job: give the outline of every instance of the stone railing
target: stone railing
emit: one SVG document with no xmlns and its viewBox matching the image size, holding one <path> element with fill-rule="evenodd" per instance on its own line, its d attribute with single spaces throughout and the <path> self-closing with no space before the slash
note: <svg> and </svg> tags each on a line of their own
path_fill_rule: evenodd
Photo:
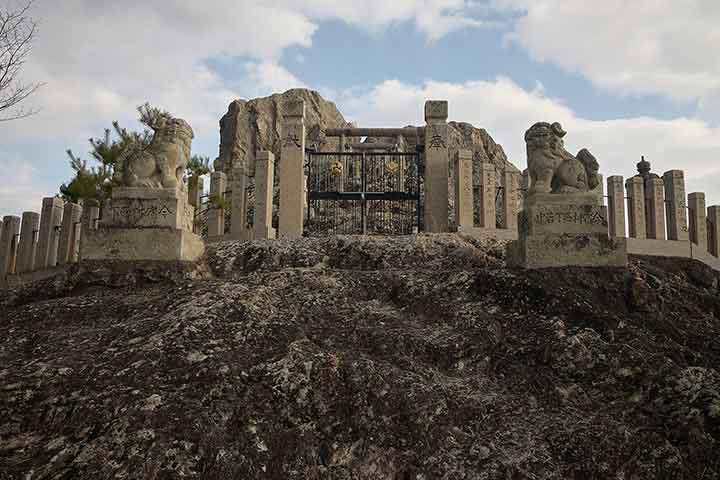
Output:
<svg viewBox="0 0 720 480">
<path fill-rule="evenodd" d="M 97 206 L 84 206 L 70 202 L 65 202 L 59 197 L 43 198 L 41 213 L 29 211 L 23 213 L 22 217 L 14 216 L 5 216 L 0 227 L 0 286 L 11 286 L 52 276 L 58 272 L 57 268 L 79 261 L 81 231 L 97 228 L 100 211 Z"/>
<path fill-rule="evenodd" d="M 639 175 L 631 177 L 626 180 L 621 176 L 612 176 L 607 179 L 607 197 L 609 232 L 611 236 L 622 238 L 627 237 L 627 248 L 629 254 L 692 258 L 698 260 L 720 271 L 720 206 L 714 205 L 706 208 L 704 192 L 694 192 L 686 195 L 684 175 L 683 170 L 671 170 L 664 173 L 662 177 L 649 173 L 649 169 Z"/>
<path fill-rule="evenodd" d="M 455 226 L 458 232 L 466 233 L 474 236 L 504 240 L 512 240 L 517 239 L 518 235 L 517 227 L 520 174 L 517 170 L 507 168 L 503 171 L 499 183 L 497 178 L 498 174 L 494 164 L 487 162 L 481 164 L 481 172 L 475 176 L 480 178 L 480 185 L 473 185 L 473 152 L 469 150 L 458 150 L 453 162 L 454 170 L 454 200 Z M 501 211 L 496 212 L 499 204 Z M 497 200 L 501 196 L 501 202 Z"/>
</svg>

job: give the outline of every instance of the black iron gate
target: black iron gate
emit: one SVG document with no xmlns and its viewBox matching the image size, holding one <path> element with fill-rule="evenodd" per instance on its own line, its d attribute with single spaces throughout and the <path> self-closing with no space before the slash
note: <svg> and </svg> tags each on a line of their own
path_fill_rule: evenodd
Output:
<svg viewBox="0 0 720 480">
<path fill-rule="evenodd" d="M 417 233 L 422 227 L 421 180 L 421 158 L 419 153 L 381 152 L 308 152 L 307 172 L 308 178 L 308 204 L 305 230 L 308 235 L 339 234 L 369 234 L 400 235 Z"/>
</svg>

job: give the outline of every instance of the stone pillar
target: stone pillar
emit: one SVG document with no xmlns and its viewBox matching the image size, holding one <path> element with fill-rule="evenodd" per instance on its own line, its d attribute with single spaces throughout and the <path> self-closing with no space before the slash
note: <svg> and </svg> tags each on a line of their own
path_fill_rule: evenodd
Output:
<svg viewBox="0 0 720 480">
<path fill-rule="evenodd" d="M 15 273 L 16 260 L 17 250 L 21 221 L 20 217 L 14 216 L 4 216 L 2 224 L 2 231 L 0 234 L 0 285 L 7 275 Z"/>
<path fill-rule="evenodd" d="M 645 183 L 645 195 L 646 217 L 647 237 L 653 239 L 666 240 L 666 231 L 664 193 L 664 183 L 662 179 L 658 178 L 648 178 Z"/>
<path fill-rule="evenodd" d="M 703 251 L 707 250 L 707 216 L 705 194 L 701 192 L 693 192 L 688 195 L 688 203 L 690 218 L 689 224 L 690 230 L 690 240 L 697 245 Z"/>
<path fill-rule="evenodd" d="M 62 223 L 63 211 L 63 200 L 56 197 L 47 197 L 42 200 L 41 220 L 34 269 L 39 270 L 56 266 L 59 240 L 59 235 Z"/>
<path fill-rule="evenodd" d="M 707 213 L 709 226 L 708 231 L 708 238 L 709 252 L 716 257 L 720 257 L 720 205 L 715 205 L 707 208 Z"/>
<path fill-rule="evenodd" d="M 462 149 L 457 151 L 454 162 L 455 178 L 455 184 L 454 188 L 455 194 L 455 200 L 454 204 L 455 210 L 455 220 L 458 231 L 466 230 L 473 227 L 473 210 L 472 163 L 473 155 L 471 150 Z"/>
<path fill-rule="evenodd" d="M 611 237 L 626 237 L 625 210 L 625 199 L 623 183 L 623 176 L 610 176 L 607 180 L 608 208 L 609 217 L 608 221 L 609 225 L 609 233 Z"/>
<path fill-rule="evenodd" d="M 204 179 L 200 176 L 194 175 L 189 178 L 188 185 L 188 200 L 189 204 L 195 208 L 197 213 L 202 205 L 201 198 L 203 194 L 204 190 Z"/>
<path fill-rule="evenodd" d="M 208 209 L 207 217 L 208 229 L 208 238 L 219 237 L 223 236 L 225 232 L 224 209 L 210 203 Z M 227 177 L 224 172 L 216 171 L 211 174 L 210 191 L 210 200 L 217 199 L 224 199 L 227 186 Z"/>
<path fill-rule="evenodd" d="M 481 191 L 480 212 L 481 226 L 487 229 L 496 229 L 496 172 L 494 164 L 484 161 L 481 165 L 481 176 L 482 182 Z"/>
<path fill-rule="evenodd" d="M 663 178 L 665 190 L 665 195 L 667 226 L 669 240 L 676 240 L 685 241 L 689 240 L 687 220 L 684 173 L 682 170 L 671 170 L 664 173 Z"/>
<path fill-rule="evenodd" d="M 17 273 L 33 272 L 37 245 L 37 235 L 39 231 L 40 221 L 40 215 L 35 212 L 23 212 L 22 219 L 21 234 L 18 249 L 16 268 Z"/>
<path fill-rule="evenodd" d="M 306 185 L 304 170 L 305 140 L 305 126 L 304 122 L 305 110 L 304 100 L 286 103 L 283 117 L 281 151 L 279 174 L 280 180 L 279 233 L 280 237 L 294 238 L 301 237 L 303 233 L 304 207 L 306 203 L 305 189 Z"/>
<path fill-rule="evenodd" d="M 275 158 L 273 153 L 268 151 L 261 151 L 256 155 L 255 184 L 254 227 L 254 239 L 274 239 L 276 234 L 275 230 L 272 226 L 273 194 Z"/>
<path fill-rule="evenodd" d="M 430 100 L 425 102 L 425 117 L 426 123 L 425 136 L 425 191 L 424 208 L 425 230 L 429 232 L 445 232 L 449 231 L 448 208 L 448 178 L 449 174 L 448 167 L 449 160 L 448 145 L 448 128 L 447 124 L 448 112 L 448 101 L 434 101 Z"/>
<path fill-rule="evenodd" d="M 57 259 L 59 266 L 68 263 L 73 263 L 77 261 L 80 231 L 80 227 L 82 208 L 80 205 L 69 202 L 64 205 L 62 228 L 60 234 Z"/>
<path fill-rule="evenodd" d="M 628 211 L 629 236 L 633 238 L 642 239 L 647 238 L 645 219 L 645 207 L 644 178 L 635 176 L 627 179 L 626 183 Z"/>
<path fill-rule="evenodd" d="M 517 205 L 517 198 L 518 172 L 508 170 L 506 166 L 502 180 L 502 185 L 504 196 L 501 228 L 506 229 L 513 231 L 517 230 L 517 216 L 518 212 Z"/>
<path fill-rule="evenodd" d="M 246 192 L 248 183 L 247 168 L 241 163 L 237 163 L 233 170 L 233 177 L 231 190 L 232 194 L 231 226 L 230 231 L 230 238 L 237 240 L 247 240 L 246 236 L 247 210 L 247 199 Z"/>
<path fill-rule="evenodd" d="M 82 227 L 82 231 L 95 230 L 98 228 L 99 218 L 100 212 L 100 208 L 96 205 L 84 204 L 82 210 L 81 221 Z"/>
</svg>

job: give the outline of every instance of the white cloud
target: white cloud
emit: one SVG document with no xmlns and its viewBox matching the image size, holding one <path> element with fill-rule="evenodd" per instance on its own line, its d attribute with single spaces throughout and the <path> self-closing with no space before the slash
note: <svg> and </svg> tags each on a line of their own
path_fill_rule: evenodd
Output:
<svg viewBox="0 0 720 480">
<path fill-rule="evenodd" d="M 510 161 L 522 169 L 526 166 L 524 131 L 537 121 L 560 121 L 567 132 L 566 148 L 574 153 L 585 146 L 595 154 L 605 175 L 622 175 L 626 177 L 636 173 L 635 165 L 643 154 L 652 162 L 654 170 L 659 173 L 672 169 L 683 169 L 686 173 L 688 191 L 706 191 L 709 202 L 720 203 L 720 165 L 710 160 L 720 158 L 720 128 L 712 127 L 700 120 L 683 118 L 664 120 L 644 117 L 598 121 L 581 118 L 559 100 L 547 97 L 540 86 L 527 91 L 507 78 L 501 77 L 493 81 L 473 81 L 459 84 L 434 82 L 427 82 L 422 85 L 410 85 L 394 80 L 384 81 L 362 96 L 338 98 L 338 105 L 362 126 L 390 126 L 423 123 L 423 107 L 425 99 L 448 99 L 450 120 L 466 121 L 487 130 L 494 139 L 504 147 Z"/>
<path fill-rule="evenodd" d="M 48 194 L 48 186 L 38 182 L 38 169 L 31 164 L 16 157 L 12 157 L 6 152 L 0 150 L 0 161 L 7 172 L 12 172 L 12 181 L 7 181 L 0 183 L 0 205 L 4 205 L 1 215 L 15 215 L 20 216 L 23 211 L 39 211 L 41 206 L 41 199 Z"/>
<path fill-rule="evenodd" d="M 713 0 L 664 0 L 642 1 L 612 0 L 492 0 L 496 8 L 515 10 L 514 30 L 508 37 L 526 48 L 534 59 L 553 63 L 571 72 L 579 72 L 598 86 L 623 93 L 636 94 L 660 94 L 680 102 L 698 102 L 703 108 L 717 108 L 720 101 L 720 56 L 716 53 L 720 42 L 720 2 Z"/>
</svg>

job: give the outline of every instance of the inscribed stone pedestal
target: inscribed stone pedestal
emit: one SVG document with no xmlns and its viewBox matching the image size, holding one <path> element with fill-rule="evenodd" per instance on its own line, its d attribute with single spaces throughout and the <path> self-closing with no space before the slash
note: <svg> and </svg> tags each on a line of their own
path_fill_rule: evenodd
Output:
<svg viewBox="0 0 720 480">
<path fill-rule="evenodd" d="M 610 176 L 607 180 L 608 201 L 609 219 L 609 234 L 613 237 L 626 237 L 625 216 L 625 196 L 622 176 Z"/>
<path fill-rule="evenodd" d="M 520 215 L 519 239 L 508 246 L 508 260 L 511 265 L 527 268 L 541 268 L 571 266 L 627 266 L 627 256 L 625 239 L 609 237 L 608 233 L 607 210 L 598 202 L 597 195 L 590 193 L 562 194 L 535 194 L 526 198 L 523 210 Z"/>
<path fill-rule="evenodd" d="M 280 164 L 279 166 L 280 186 L 279 223 L 279 236 L 287 238 L 298 238 L 302 236 L 303 232 L 304 208 L 306 204 L 304 167 L 305 143 L 305 107 L 304 100 L 286 103 L 283 117 Z"/>
<path fill-rule="evenodd" d="M 707 250 L 707 215 L 705 198 L 705 194 L 701 192 L 693 192 L 688 195 L 688 203 L 690 218 L 689 226 L 690 230 L 690 240 L 703 250 Z"/>
<path fill-rule="evenodd" d="M 275 161 L 272 152 L 265 151 L 260 151 L 256 157 L 255 186 L 254 229 L 254 239 L 271 239 L 275 238 L 275 230 L 272 225 L 273 190 Z"/>
<path fill-rule="evenodd" d="M 642 239 L 647 238 L 646 230 L 644 182 L 643 178 L 635 176 L 628 179 L 626 182 L 628 213 L 629 236 L 633 238 Z"/>
<path fill-rule="evenodd" d="M 663 176 L 665 190 L 666 214 L 667 223 L 668 239 L 673 240 L 688 241 L 689 237 L 687 222 L 686 201 L 685 191 L 684 172 L 681 170 L 673 170 L 666 172 Z"/>
<path fill-rule="evenodd" d="M 42 200 L 42 205 L 40 227 L 34 269 L 39 270 L 50 267 L 56 267 L 59 239 L 59 235 L 62 223 L 63 211 L 63 199 L 55 197 L 47 197 Z"/>
<path fill-rule="evenodd" d="M 425 201 L 424 208 L 425 230 L 434 233 L 447 232 L 449 228 L 448 195 L 449 158 L 448 147 L 448 128 L 447 124 L 448 112 L 448 102 L 430 100 L 425 102 L 425 117 L 426 121 L 425 136 Z"/>
<path fill-rule="evenodd" d="M 473 205 L 472 166 L 472 151 L 463 149 L 457 151 L 454 163 L 455 175 L 455 204 L 455 218 L 456 224 L 459 230 L 467 229 L 473 227 Z"/>
<path fill-rule="evenodd" d="M 23 212 L 16 266 L 17 273 L 33 272 L 37 245 L 37 237 L 40 225 L 40 214 L 33 212 Z"/>
<path fill-rule="evenodd" d="M 14 216 L 4 216 L 2 224 L 2 230 L 0 233 L 0 285 L 7 275 L 15 273 L 16 258 L 17 252 L 17 244 L 19 237 L 21 222 L 20 217 Z"/>
</svg>

